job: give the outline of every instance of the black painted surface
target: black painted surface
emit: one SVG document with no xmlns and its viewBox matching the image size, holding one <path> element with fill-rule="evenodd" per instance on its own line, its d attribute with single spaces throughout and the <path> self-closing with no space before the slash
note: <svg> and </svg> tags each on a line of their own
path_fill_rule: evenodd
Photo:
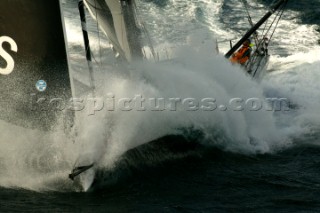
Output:
<svg viewBox="0 0 320 213">
<path fill-rule="evenodd" d="M 18 49 L 17 53 L 10 51 L 10 47 L 7 42 L 3 44 L 4 49 L 12 56 L 15 62 L 15 67 L 12 73 L 8 75 L 0 75 L 0 97 L 1 101 L 0 110 L 0 118 L 18 125 L 34 128 L 48 129 L 52 128 L 58 113 L 54 110 L 44 111 L 39 108 L 47 109 L 48 101 L 40 107 L 34 104 L 35 99 L 31 100 L 31 94 L 36 94 L 37 98 L 44 97 L 48 99 L 53 98 L 61 98 L 66 99 L 71 97 L 71 91 L 66 49 L 63 27 L 61 16 L 59 0 L 34 0 L 30 1 L 22 0 L 0 0 L 0 6 L 1 10 L 0 17 L 0 36 L 9 36 L 17 43 Z M 47 90 L 42 93 L 38 92 L 35 86 L 37 81 L 41 79 L 46 81 L 48 86 Z M 0 68 L 6 67 L 6 62 L 0 56 Z"/>
</svg>

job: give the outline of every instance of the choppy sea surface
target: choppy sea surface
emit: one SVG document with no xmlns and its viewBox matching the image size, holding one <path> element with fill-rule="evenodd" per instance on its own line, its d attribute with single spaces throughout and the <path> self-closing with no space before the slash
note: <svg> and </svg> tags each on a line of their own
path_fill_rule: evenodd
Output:
<svg viewBox="0 0 320 213">
<path fill-rule="evenodd" d="M 45 133 L 35 130 L 30 131 L 1 122 L 0 147 L 0 212 L 294 212 L 320 212 L 320 85 L 320 0 L 301 1 L 290 0 L 270 45 L 271 58 L 266 78 L 259 84 L 250 79 L 237 67 L 232 66 L 219 55 L 215 54 L 212 47 L 217 39 L 221 53 L 227 51 L 230 39 L 235 40 L 240 38 L 250 26 L 242 2 L 235 0 L 138 0 L 137 4 L 139 17 L 145 22 L 156 51 L 164 55 L 174 55 L 182 63 L 166 64 L 143 63 L 136 66 L 131 74 L 119 74 L 108 40 L 98 28 L 96 23 L 88 16 L 90 39 L 96 65 L 95 75 L 99 76 L 98 95 L 113 94 L 117 97 L 135 97 L 136 93 L 147 97 L 161 97 L 166 99 L 174 97 L 203 99 L 208 97 L 215 98 L 218 103 L 224 103 L 233 98 L 257 98 L 262 101 L 271 98 L 284 98 L 291 103 L 287 110 L 233 111 L 217 110 L 213 112 L 197 111 L 130 112 L 117 112 L 81 117 L 79 123 L 78 142 L 74 142 L 60 131 Z M 86 64 L 76 1 L 64 0 L 63 5 L 71 64 L 85 83 Z M 95 174 L 105 181 L 89 192 L 82 192 L 66 177 L 77 160 L 99 160 L 100 173 Z M 249 11 L 254 22 L 263 16 L 272 1 L 264 0 L 249 1 Z M 85 189 L 92 183 L 94 174 L 88 172 L 81 183 Z M 15 132 L 23 132 L 21 137 Z"/>
</svg>

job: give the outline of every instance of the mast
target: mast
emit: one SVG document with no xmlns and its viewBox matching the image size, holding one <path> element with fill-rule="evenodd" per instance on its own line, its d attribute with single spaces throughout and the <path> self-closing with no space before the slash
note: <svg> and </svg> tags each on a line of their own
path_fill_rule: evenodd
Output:
<svg viewBox="0 0 320 213">
<path fill-rule="evenodd" d="M 266 13 L 264 17 L 260 19 L 260 21 L 256 24 L 240 39 L 225 55 L 226 58 L 230 58 L 230 57 L 243 43 L 245 41 L 253 34 L 255 33 L 257 29 L 259 29 L 260 26 L 265 23 L 266 20 L 268 20 L 268 18 L 284 4 L 287 3 L 288 0 L 279 0 L 274 4 L 272 5 L 268 13 Z"/>
</svg>

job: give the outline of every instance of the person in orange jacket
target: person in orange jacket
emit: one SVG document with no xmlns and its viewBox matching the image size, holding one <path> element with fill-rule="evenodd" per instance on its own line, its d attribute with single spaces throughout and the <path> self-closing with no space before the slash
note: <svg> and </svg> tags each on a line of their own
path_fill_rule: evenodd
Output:
<svg viewBox="0 0 320 213">
<path fill-rule="evenodd" d="M 252 40 L 248 39 L 243 43 L 243 45 L 237 52 L 233 54 L 230 60 L 233 63 L 238 63 L 242 65 L 246 65 L 245 64 L 249 59 L 251 55 L 252 49 L 250 46 Z"/>
</svg>

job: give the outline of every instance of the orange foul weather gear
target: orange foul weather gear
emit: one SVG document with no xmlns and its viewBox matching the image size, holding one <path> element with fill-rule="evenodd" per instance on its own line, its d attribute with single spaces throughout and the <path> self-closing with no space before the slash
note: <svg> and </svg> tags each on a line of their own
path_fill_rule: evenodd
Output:
<svg viewBox="0 0 320 213">
<path fill-rule="evenodd" d="M 251 51 L 252 51 L 250 47 L 251 46 L 242 46 L 240 50 L 234 54 L 230 60 L 233 63 L 238 63 L 242 65 L 243 65 L 247 62 L 250 57 Z"/>
</svg>

